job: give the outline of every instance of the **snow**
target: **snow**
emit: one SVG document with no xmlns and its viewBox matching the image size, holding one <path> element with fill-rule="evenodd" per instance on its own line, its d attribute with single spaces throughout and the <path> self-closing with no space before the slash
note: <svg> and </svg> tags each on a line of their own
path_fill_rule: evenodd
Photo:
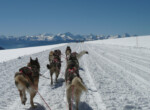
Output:
<svg viewBox="0 0 150 110">
<path fill-rule="evenodd" d="M 33 47 L 24 48 L 14 49 L 1 50 L 0 53 L 0 62 L 2 62 L 14 59 L 25 55 L 28 55 L 36 53 L 47 50 L 52 48 L 62 46 L 66 44 L 64 43 L 65 44 L 52 45 L 48 46 L 50 45 L 47 46 Z"/>
<path fill-rule="evenodd" d="M 150 35 L 146 35 L 148 36 L 140 36 L 134 37 L 136 36 L 127 38 L 112 39 L 100 40 L 94 41 L 90 41 L 87 43 L 96 43 L 114 45 L 124 46 L 139 47 L 150 48 L 150 42 L 149 44 L 150 40 Z"/>
<path fill-rule="evenodd" d="M 26 65 L 31 57 L 34 58 L 38 57 L 40 63 L 41 69 L 41 73 L 46 77 L 50 78 L 49 71 L 45 66 L 49 63 L 48 59 L 48 55 L 50 51 L 56 49 L 60 49 L 63 54 L 62 59 L 62 63 L 61 72 L 58 79 L 58 83 L 54 83 L 54 85 L 50 87 L 50 79 L 46 79 L 40 76 L 39 87 L 39 93 L 41 94 L 52 110 L 68 110 L 65 91 L 66 87 L 64 80 L 64 76 L 66 65 L 66 61 L 64 56 L 65 50 L 68 45 L 75 51 L 79 52 L 83 50 L 88 50 L 89 54 L 84 56 L 79 60 L 80 68 L 79 72 L 82 78 L 84 83 L 88 89 L 88 92 L 82 94 L 81 99 L 79 106 L 79 110 L 150 110 L 150 61 L 150 47 L 148 43 L 149 39 L 149 36 L 143 36 L 138 38 L 139 44 L 137 48 L 135 41 L 136 38 L 130 38 L 114 39 L 81 43 L 74 43 L 37 47 L 31 48 L 19 49 L 0 51 L 0 59 L 2 59 L 0 65 L 0 83 L 0 110 L 49 110 L 38 94 L 35 96 L 34 101 L 37 106 L 38 107 L 34 109 L 30 108 L 29 94 L 27 92 L 27 97 L 28 99 L 26 105 L 22 105 L 20 100 L 19 93 L 16 88 L 14 82 L 14 75 L 18 70 L 20 68 Z M 6 53 L 2 55 L 2 53 Z M 3 59 L 5 55 L 5 59 Z"/>
</svg>

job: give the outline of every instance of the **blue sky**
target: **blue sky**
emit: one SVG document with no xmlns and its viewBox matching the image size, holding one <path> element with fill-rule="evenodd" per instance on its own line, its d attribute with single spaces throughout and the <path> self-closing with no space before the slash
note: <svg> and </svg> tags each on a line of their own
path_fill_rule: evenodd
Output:
<svg viewBox="0 0 150 110">
<path fill-rule="evenodd" d="M 112 34 L 112 35 L 125 33 L 143 35 L 150 35 L 150 0 L 0 0 L 0 35 L 18 35 L 16 36 L 25 35 L 34 35 L 42 33 L 55 33 L 53 34 L 59 33 L 70 32 L 74 34 L 91 34 L 89 33 L 98 34 L 102 34 L 107 35 Z"/>
</svg>

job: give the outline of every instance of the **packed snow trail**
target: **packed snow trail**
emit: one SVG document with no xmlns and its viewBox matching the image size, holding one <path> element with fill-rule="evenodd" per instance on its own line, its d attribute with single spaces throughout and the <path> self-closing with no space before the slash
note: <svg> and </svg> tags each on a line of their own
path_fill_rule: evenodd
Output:
<svg viewBox="0 0 150 110">
<path fill-rule="evenodd" d="M 87 61 L 87 58 L 85 61 L 86 62 L 88 61 L 91 62 L 86 64 L 90 64 L 88 68 L 92 71 L 90 72 L 95 80 L 94 80 L 101 95 L 103 100 L 107 106 L 107 110 L 117 109 L 118 110 L 140 110 L 146 110 L 150 109 L 150 95 L 149 97 L 150 89 L 150 80 L 148 80 L 150 77 L 150 70 L 149 72 L 144 69 L 148 67 L 141 68 L 141 66 L 139 70 L 139 65 L 141 65 L 140 63 L 132 62 L 125 53 L 123 57 L 118 55 L 119 53 L 123 53 L 125 51 L 132 56 L 138 56 L 133 59 L 138 60 L 139 57 L 143 59 L 144 60 L 139 59 L 142 61 L 145 61 L 145 58 L 150 59 L 150 58 L 146 57 L 146 56 L 150 55 L 149 53 L 149 49 L 147 49 L 147 53 L 145 53 L 145 49 L 141 49 L 128 47 L 121 47 L 109 45 L 92 45 L 86 44 L 85 46 L 87 47 L 90 54 Z M 150 61 L 149 63 L 147 62 L 149 66 L 150 65 Z M 116 55 L 116 51 L 118 52 Z M 142 56 L 143 53 L 143 58 Z"/>
<path fill-rule="evenodd" d="M 64 82 L 64 77 L 66 65 L 66 59 L 64 58 L 66 46 L 63 46 L 58 48 L 53 48 L 53 49 L 30 55 L 30 56 L 24 56 L 20 58 L 8 61 L 0 64 L 1 70 L 1 76 L 0 81 L 2 82 L 0 87 L 1 89 L 0 93 L 4 95 L 1 95 L 0 98 L 0 109 L 7 110 L 32 110 L 30 107 L 29 96 L 28 92 L 27 94 L 27 98 L 28 98 L 26 105 L 22 105 L 20 100 L 19 93 L 14 83 L 14 75 L 18 70 L 20 68 L 26 65 L 28 62 L 31 56 L 33 59 L 37 57 L 38 57 L 40 64 L 41 68 L 41 72 L 40 73 L 44 75 L 46 77 L 50 77 L 49 72 L 50 71 L 46 68 L 46 64 L 49 64 L 48 57 L 50 51 L 55 49 L 59 49 L 62 51 L 63 55 L 62 59 L 63 63 L 62 62 L 61 72 L 59 76 L 58 83 L 55 83 L 52 87 L 50 84 L 50 79 L 46 79 L 42 77 L 40 77 L 39 84 L 39 91 L 45 100 L 49 105 L 51 109 L 52 110 L 66 110 L 68 109 L 66 100 L 63 99 L 67 99 L 66 98 L 65 94 L 66 86 Z M 93 108 L 96 110 L 98 110 L 97 105 L 95 108 L 96 103 L 93 98 L 92 93 L 90 94 L 86 93 L 88 94 L 83 94 L 83 96 L 80 105 L 80 109 L 93 110 Z M 45 104 L 40 98 L 37 93 L 34 99 L 35 103 L 37 106 L 37 108 L 33 110 L 48 110 L 48 109 Z M 76 46 L 75 44 L 70 44 L 71 47 L 73 51 L 80 51 L 81 48 L 80 45 Z"/>
<path fill-rule="evenodd" d="M 40 63 L 41 69 L 40 73 L 49 78 L 50 76 L 49 70 L 45 67 L 49 63 L 48 58 L 49 53 L 51 50 L 60 49 L 63 54 L 62 59 L 62 63 L 61 72 L 58 79 L 58 83 L 54 83 L 53 87 L 50 84 L 50 79 L 46 79 L 40 76 L 39 85 L 39 91 L 52 110 L 68 110 L 65 93 L 66 87 L 64 80 L 65 69 L 66 67 L 65 50 L 68 45 L 73 49 L 71 50 L 79 52 L 86 49 L 89 53 L 89 55 L 85 55 L 79 60 L 80 68 L 80 74 L 84 82 L 88 89 L 88 92 L 83 94 L 81 97 L 81 101 L 79 105 L 79 110 L 150 110 L 150 73 L 149 69 L 150 65 L 150 51 L 149 49 L 130 47 L 117 46 L 100 44 L 80 43 L 71 43 L 63 46 L 57 47 L 42 51 L 41 52 L 25 56 L 12 60 L 0 63 L 0 76 L 1 74 L 0 80 L 1 84 L 0 85 L 0 110 L 48 110 L 45 104 L 40 98 L 38 94 L 35 96 L 34 101 L 37 106 L 38 107 L 34 109 L 30 108 L 29 95 L 27 92 L 27 97 L 28 99 L 26 105 L 22 105 L 20 100 L 19 93 L 14 83 L 14 75 L 18 70 L 20 68 L 24 66 L 29 62 L 30 56 L 34 58 L 38 57 Z M 53 78 L 54 81 L 55 74 Z"/>
</svg>

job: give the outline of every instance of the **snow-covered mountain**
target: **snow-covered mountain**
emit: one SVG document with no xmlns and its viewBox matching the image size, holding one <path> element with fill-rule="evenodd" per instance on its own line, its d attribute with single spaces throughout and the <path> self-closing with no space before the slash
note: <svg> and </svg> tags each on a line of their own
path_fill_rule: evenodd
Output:
<svg viewBox="0 0 150 110">
<path fill-rule="evenodd" d="M 123 35 L 96 35 L 92 34 L 88 35 L 78 35 L 80 34 L 75 35 L 69 32 L 65 32 L 67 33 L 55 34 L 57 35 L 51 34 L 47 34 L 49 33 L 43 34 L 41 34 L 33 36 L 22 36 L 18 37 L 10 36 L 0 35 L 0 40 L 15 40 L 20 41 L 18 40 L 31 41 L 68 41 L 66 40 L 70 41 L 85 40 L 85 41 L 90 40 L 97 40 L 102 39 L 117 38 L 129 37 L 131 36 L 127 33 L 126 33 Z"/>
<path fill-rule="evenodd" d="M 1 47 L 0 46 L 0 50 L 3 50 L 5 48 Z"/>
<path fill-rule="evenodd" d="M 130 35 L 126 33 L 123 35 L 96 35 L 92 34 L 88 35 L 75 35 L 69 32 L 65 32 L 67 33 L 62 33 L 54 35 L 55 34 L 50 34 L 48 33 L 42 34 L 31 36 L 22 36 L 18 37 L 10 36 L 0 35 L 0 46 L 4 47 L 5 48 L 17 48 L 22 47 L 37 46 L 53 44 L 61 43 L 65 43 L 79 41 L 89 41 L 103 39 L 112 39 L 117 38 L 130 37 Z"/>
</svg>

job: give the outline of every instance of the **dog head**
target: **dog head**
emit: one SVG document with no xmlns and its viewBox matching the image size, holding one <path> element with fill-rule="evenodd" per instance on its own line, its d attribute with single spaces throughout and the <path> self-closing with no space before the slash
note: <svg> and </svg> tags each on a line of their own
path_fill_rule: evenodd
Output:
<svg viewBox="0 0 150 110">
<path fill-rule="evenodd" d="M 60 56 L 61 55 L 61 51 L 58 49 L 59 50 L 54 50 L 54 51 L 53 55 L 56 56 Z"/>
<path fill-rule="evenodd" d="M 77 54 L 78 53 L 74 52 L 70 54 L 69 59 L 70 60 L 77 60 Z"/>
<path fill-rule="evenodd" d="M 30 56 L 30 63 L 29 61 L 28 66 L 33 67 L 31 66 L 35 66 L 39 69 L 40 69 L 40 65 L 37 57 L 34 61 Z"/>
<path fill-rule="evenodd" d="M 54 52 L 52 50 L 49 55 L 53 55 Z"/>
<path fill-rule="evenodd" d="M 61 51 L 58 49 L 57 51 L 59 55 L 61 55 Z"/>
<path fill-rule="evenodd" d="M 67 46 L 66 50 L 71 49 L 70 46 Z"/>
<path fill-rule="evenodd" d="M 70 51 L 71 53 L 71 50 L 70 46 L 67 46 L 66 51 Z"/>
</svg>

